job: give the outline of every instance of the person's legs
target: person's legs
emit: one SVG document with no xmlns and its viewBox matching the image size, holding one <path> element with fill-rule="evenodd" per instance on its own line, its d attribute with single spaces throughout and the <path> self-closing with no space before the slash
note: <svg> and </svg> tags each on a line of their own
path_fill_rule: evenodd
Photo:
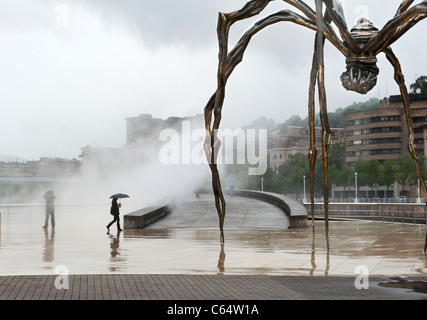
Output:
<svg viewBox="0 0 427 320">
<path fill-rule="evenodd" d="M 55 226 L 55 215 L 53 211 L 51 213 L 50 211 L 51 219 L 51 223 L 53 229 Z"/>
<path fill-rule="evenodd" d="M 114 218 L 107 226 L 108 231 L 109 229 L 114 222 L 118 221 L 118 225 L 119 223 L 119 216 L 115 215 L 113 216 Z"/>
<path fill-rule="evenodd" d="M 118 231 L 122 231 L 122 229 L 120 227 L 120 219 L 118 214 L 116 220 L 117 218 L 117 229 Z"/>
<path fill-rule="evenodd" d="M 49 213 L 50 212 L 46 212 L 45 217 L 45 223 L 43 227 L 43 228 L 47 228 L 48 227 Z"/>
</svg>

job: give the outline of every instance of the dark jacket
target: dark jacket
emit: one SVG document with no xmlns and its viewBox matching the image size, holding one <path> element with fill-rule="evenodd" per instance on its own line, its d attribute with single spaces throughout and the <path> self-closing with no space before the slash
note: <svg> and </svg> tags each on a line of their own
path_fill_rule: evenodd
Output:
<svg viewBox="0 0 427 320">
<path fill-rule="evenodd" d="M 51 190 L 50 190 L 45 193 L 44 198 L 46 201 L 46 203 L 45 208 L 46 212 L 54 212 L 55 208 L 54 207 L 54 202 L 56 197 L 55 196 L 53 191 Z"/>
<path fill-rule="evenodd" d="M 119 206 L 117 202 L 117 199 L 113 199 L 112 202 L 111 208 L 110 210 L 110 214 L 113 215 L 119 215 Z"/>
</svg>

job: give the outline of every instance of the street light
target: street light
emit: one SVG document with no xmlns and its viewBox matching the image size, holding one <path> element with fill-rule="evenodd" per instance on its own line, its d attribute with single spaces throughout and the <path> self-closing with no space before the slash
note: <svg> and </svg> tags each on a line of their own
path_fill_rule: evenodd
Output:
<svg viewBox="0 0 427 320">
<path fill-rule="evenodd" d="M 355 203 L 358 203 L 357 192 L 357 172 L 355 172 Z"/>
<path fill-rule="evenodd" d="M 417 203 L 421 203 L 420 194 L 420 181 L 418 178 L 417 196 Z"/>
<path fill-rule="evenodd" d="M 306 176 L 304 174 L 303 179 L 304 192 L 303 205 L 306 201 L 306 197 L 305 184 L 305 180 Z"/>
</svg>

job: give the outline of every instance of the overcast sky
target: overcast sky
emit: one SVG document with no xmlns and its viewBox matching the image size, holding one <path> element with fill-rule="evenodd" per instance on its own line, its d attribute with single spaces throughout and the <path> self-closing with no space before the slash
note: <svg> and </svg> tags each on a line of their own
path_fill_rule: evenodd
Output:
<svg viewBox="0 0 427 320">
<path fill-rule="evenodd" d="M 229 12 L 242 8 L 246 0 L 69 0 L 0 0 L 0 49 L 1 153 L 36 160 L 45 156 L 68 158 L 77 158 L 85 144 L 95 147 L 121 147 L 126 141 L 126 118 L 148 113 L 159 118 L 200 114 L 216 87 L 216 77 L 218 48 L 216 34 L 217 12 Z M 293 115 L 307 116 L 308 82 L 312 56 L 314 32 L 289 23 L 281 23 L 264 30 L 254 37 L 241 64 L 237 67 L 229 80 L 223 112 L 223 129 L 249 124 L 261 115 L 281 123 Z M 325 62 L 328 111 L 357 102 L 399 93 L 393 78 L 393 71 L 382 53 L 379 57 L 380 76 L 377 87 L 365 96 L 345 91 L 338 78 L 345 69 L 345 58 L 327 43 Z M 418 76 L 427 74 L 426 54 L 427 50 L 427 21 L 422 21 L 392 47 L 400 59 L 408 85 Z M 394 0 L 342 0 L 348 25 L 352 27 L 360 15 L 366 16 L 380 29 L 392 17 L 401 1 Z M 267 15 L 290 6 L 280 1 L 275 1 L 259 16 L 234 25 L 231 32 L 230 48 L 255 21 Z M 307 0 L 311 7 L 315 1 Z"/>
</svg>

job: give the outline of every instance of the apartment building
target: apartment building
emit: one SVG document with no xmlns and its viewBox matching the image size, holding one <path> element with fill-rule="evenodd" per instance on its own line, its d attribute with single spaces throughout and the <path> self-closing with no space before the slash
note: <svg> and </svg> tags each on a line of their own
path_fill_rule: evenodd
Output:
<svg viewBox="0 0 427 320">
<path fill-rule="evenodd" d="M 382 100 L 378 109 L 349 113 L 346 116 L 347 125 L 345 131 L 346 139 L 347 163 L 352 163 L 361 156 L 364 159 L 375 159 L 382 161 L 391 158 L 396 158 L 402 153 L 407 151 L 409 136 L 405 113 L 401 95 L 396 95 Z M 411 117 L 413 122 L 415 143 L 417 152 L 424 154 L 427 135 L 427 94 L 410 94 Z"/>
</svg>

